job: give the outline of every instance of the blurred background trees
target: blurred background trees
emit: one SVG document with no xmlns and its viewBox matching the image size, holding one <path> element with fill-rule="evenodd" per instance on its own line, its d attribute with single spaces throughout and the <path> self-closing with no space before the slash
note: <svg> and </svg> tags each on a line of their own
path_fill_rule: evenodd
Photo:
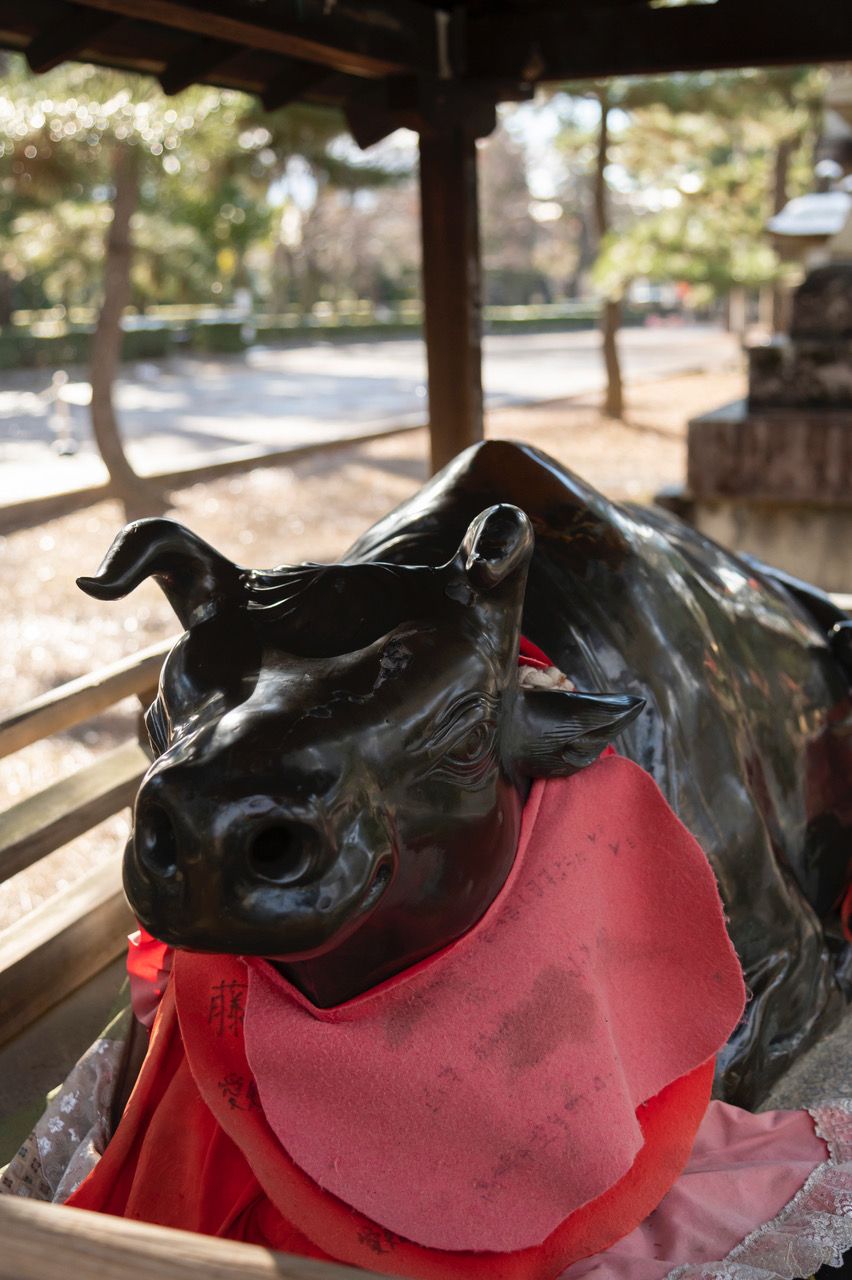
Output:
<svg viewBox="0 0 852 1280">
<path fill-rule="evenodd" d="M 0 331 L 29 311 L 94 325 L 91 364 L 95 429 L 114 481 L 130 494 L 139 484 L 121 450 L 111 392 L 121 348 L 121 317 L 128 307 L 235 307 L 239 313 L 312 317 L 359 305 L 380 317 L 419 298 L 419 250 L 415 139 L 401 132 L 363 155 L 357 151 L 336 111 L 302 105 L 264 114 L 255 101 L 232 91 L 197 86 L 169 99 L 154 83 L 76 64 L 32 77 L 21 58 L 5 55 L 0 100 Z M 735 326 L 741 325 L 747 301 L 762 298 L 761 317 L 768 326 L 782 321 L 785 272 L 764 233 L 765 220 L 792 196 L 810 189 L 825 86 L 821 70 L 802 68 L 577 83 L 534 103 L 502 109 L 500 127 L 481 146 L 482 236 L 488 304 L 508 306 L 590 302 L 600 315 L 608 380 L 606 410 L 618 418 L 623 410 L 616 336 L 623 306 L 672 313 L 727 311 Z"/>
<path fill-rule="evenodd" d="M 294 156 L 298 156 L 309 207 L 320 209 L 328 186 L 349 194 L 393 180 L 394 172 L 366 164 L 356 165 L 333 153 L 332 144 L 342 135 L 342 121 L 335 112 L 293 107 L 265 118 L 245 95 L 202 87 L 188 89 L 173 103 L 155 84 L 82 65 L 66 65 L 40 79 L 27 74 L 21 59 L 9 58 L 4 96 L 0 100 L 0 148 L 3 160 L 0 230 L 3 234 L 2 267 L 9 320 L 17 288 L 30 305 L 92 306 L 97 314 L 90 349 L 91 412 L 94 435 L 112 483 L 131 515 L 155 508 L 158 497 L 134 471 L 123 449 L 114 407 L 113 390 L 122 348 L 122 318 L 129 304 L 231 300 L 252 290 L 250 255 L 254 247 L 269 249 L 275 245 L 276 207 L 269 195 L 275 184 L 284 183 Z M 309 252 L 301 274 L 304 282 L 319 274 Z M 307 287 L 300 300 L 307 307 L 316 299 Z"/>
</svg>

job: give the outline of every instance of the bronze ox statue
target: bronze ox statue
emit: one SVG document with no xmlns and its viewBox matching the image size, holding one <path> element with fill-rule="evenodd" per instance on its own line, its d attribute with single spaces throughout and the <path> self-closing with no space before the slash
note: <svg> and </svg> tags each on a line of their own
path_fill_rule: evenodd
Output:
<svg viewBox="0 0 852 1280">
<path fill-rule="evenodd" d="M 96 576 L 80 579 L 81 588 L 103 600 L 123 596 L 151 574 L 159 581 L 185 630 L 164 664 L 158 697 L 146 716 L 155 759 L 139 791 L 125 863 L 126 893 L 141 922 L 157 937 L 186 949 L 267 955 L 318 1005 L 336 1005 L 456 939 L 480 918 L 505 881 L 515 853 L 521 810 L 530 777 L 566 774 L 591 762 L 611 739 L 655 778 L 672 807 L 701 842 L 715 870 L 752 999 L 719 1064 L 720 1091 L 749 1106 L 839 1011 L 850 984 L 850 953 L 836 918 L 847 880 L 852 819 L 852 754 L 849 644 L 851 623 L 819 592 L 735 557 L 661 511 L 615 505 L 536 449 L 497 440 L 473 447 L 356 542 L 340 564 L 243 570 L 177 523 L 148 519 L 121 531 Z M 522 688 L 518 681 L 519 634 L 539 645 L 580 691 Z"/>
</svg>

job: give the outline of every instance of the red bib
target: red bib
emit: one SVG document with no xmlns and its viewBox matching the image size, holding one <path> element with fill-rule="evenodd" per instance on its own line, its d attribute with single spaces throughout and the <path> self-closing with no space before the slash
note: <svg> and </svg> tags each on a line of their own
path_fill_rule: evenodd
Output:
<svg viewBox="0 0 852 1280">
<path fill-rule="evenodd" d="M 505 886 L 482 920 L 459 941 L 429 959 L 341 1006 L 326 1011 L 313 1006 L 265 961 L 249 960 L 245 1044 L 264 1114 L 288 1155 L 320 1186 L 400 1236 L 438 1250 L 515 1251 L 538 1245 L 573 1212 L 614 1186 L 630 1169 L 643 1143 L 636 1108 L 711 1056 L 727 1038 L 741 1015 L 744 995 L 740 968 L 726 933 L 715 880 L 701 850 L 671 812 L 651 778 L 627 759 L 611 757 L 568 779 L 536 782 L 525 806 L 517 858 Z"/>
<path fill-rule="evenodd" d="M 614 757 L 567 780 L 536 784 L 525 811 L 519 855 L 508 883 L 480 924 L 453 947 L 334 1011 L 315 1009 L 262 962 L 179 953 L 149 1056 L 122 1123 L 104 1158 L 71 1203 L 345 1261 L 373 1270 L 431 1280 L 487 1276 L 510 1280 L 548 1277 L 628 1233 L 658 1203 L 682 1169 L 708 1100 L 714 1051 L 724 1042 L 742 1010 L 743 983 L 727 936 L 713 876 L 703 856 L 645 773 Z"/>
</svg>

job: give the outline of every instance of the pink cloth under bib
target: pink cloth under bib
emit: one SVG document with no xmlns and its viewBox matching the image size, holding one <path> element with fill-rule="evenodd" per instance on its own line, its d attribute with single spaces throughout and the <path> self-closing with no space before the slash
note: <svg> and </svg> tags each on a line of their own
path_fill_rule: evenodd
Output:
<svg viewBox="0 0 852 1280">
<path fill-rule="evenodd" d="M 688 1165 L 656 1210 L 636 1229 L 608 1249 L 566 1268 L 559 1280 L 788 1280 L 809 1276 L 823 1265 L 840 1266 L 842 1255 L 852 1247 L 852 1102 L 827 1103 L 808 1110 L 751 1113 L 717 1101 L 712 1102 L 698 1132 Z"/>
<path fill-rule="evenodd" d="M 624 758 L 610 756 L 574 777 L 535 783 L 525 808 L 518 854 L 508 882 L 479 924 L 450 948 L 340 1007 L 317 1010 L 264 960 L 250 960 L 244 1041 L 265 1116 L 288 1155 L 320 1186 L 391 1231 L 422 1245 L 442 1250 L 519 1250 L 539 1244 L 573 1211 L 604 1193 L 629 1170 L 643 1142 L 635 1110 L 666 1086 L 703 1063 L 725 1042 L 743 1011 L 744 992 L 740 968 L 727 936 L 714 876 L 700 848 L 671 811 L 649 775 Z"/>
</svg>

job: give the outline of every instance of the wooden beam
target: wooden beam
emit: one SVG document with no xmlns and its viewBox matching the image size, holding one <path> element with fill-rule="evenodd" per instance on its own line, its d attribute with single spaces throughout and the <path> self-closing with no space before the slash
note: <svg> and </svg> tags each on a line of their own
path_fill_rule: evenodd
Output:
<svg viewBox="0 0 852 1280">
<path fill-rule="evenodd" d="M 481 270 L 479 249 L 476 142 L 460 124 L 450 129 L 420 135 L 420 175 L 424 317 L 429 384 L 429 407 L 432 468 L 437 471 L 460 451 L 483 438 L 483 406 L 481 376 Z"/>
<path fill-rule="evenodd" d="M 126 946 L 126 932 L 135 926 L 121 887 L 121 859 L 116 856 L 5 930 L 0 939 L 0 1043 L 5 1043 L 111 962 Z"/>
<path fill-rule="evenodd" d="M 496 126 L 496 102 L 505 100 L 520 101 L 533 97 L 533 87 L 528 85 L 498 83 L 490 81 L 448 81 L 422 77 L 397 77 L 380 81 L 349 78 L 344 107 L 348 128 L 361 148 L 372 145 L 398 128 L 404 127 L 420 133 L 443 133 L 462 121 L 467 134 L 476 138 L 487 136 Z"/>
<path fill-rule="evenodd" d="M 202 80 L 235 55 L 238 50 L 234 44 L 206 37 L 200 37 L 191 41 L 169 60 L 158 78 L 164 93 L 170 96 L 178 94 L 196 82 Z"/>
<path fill-rule="evenodd" d="M 377 76 L 436 70 L 438 57 L 435 12 L 418 0 L 373 0 L 363 5 L 328 4 L 326 0 L 267 0 L 261 5 L 252 6 L 233 0 L 113 0 L 85 0 L 89 8 L 171 27 L 209 38 L 260 49 L 320 64 L 355 75 Z"/>
<path fill-rule="evenodd" d="M 79 53 L 91 39 L 118 25 L 122 20 L 109 13 L 67 5 L 65 10 L 38 34 L 26 47 L 25 54 L 30 69 L 35 73 L 44 73 Z"/>
<path fill-rule="evenodd" d="M 137 742 L 128 742 L 92 764 L 36 793 L 8 809 L 0 815 L 0 881 L 4 881 L 132 803 L 140 783 L 150 764 L 150 758 Z"/>
<path fill-rule="evenodd" d="M 124 1280 L 133 1275 L 149 1280 L 380 1280 L 375 1274 L 333 1263 L 280 1253 L 258 1246 L 182 1231 L 60 1205 L 42 1203 L 15 1196 L 0 1196 L 0 1280 L 67 1280 L 69 1274 L 84 1280 Z"/>
<path fill-rule="evenodd" d="M 178 637 L 171 637 L 111 665 L 51 690 L 0 719 L 0 757 L 11 754 L 43 738 L 62 731 L 86 720 L 123 699 L 147 689 L 156 683 L 164 658 Z"/>
<path fill-rule="evenodd" d="M 336 75 L 325 66 L 289 59 L 268 83 L 260 94 L 261 103 L 265 111 L 271 112 L 281 108 L 302 97 L 306 92 L 319 87 L 321 83 L 337 79 Z M 344 82 L 351 83 L 351 79 Z"/>
<path fill-rule="evenodd" d="M 843 61 L 852 58 L 852 24 L 848 0 L 823 0 L 807 6 L 800 0 L 775 0 L 768 6 L 765 0 L 719 0 L 715 3 L 656 8 L 631 5 L 614 10 L 606 4 L 562 5 L 543 10 L 519 10 L 509 13 L 471 13 L 466 22 L 464 75 L 500 77 L 538 82 L 637 74 L 662 74 L 679 71 Z"/>
</svg>

